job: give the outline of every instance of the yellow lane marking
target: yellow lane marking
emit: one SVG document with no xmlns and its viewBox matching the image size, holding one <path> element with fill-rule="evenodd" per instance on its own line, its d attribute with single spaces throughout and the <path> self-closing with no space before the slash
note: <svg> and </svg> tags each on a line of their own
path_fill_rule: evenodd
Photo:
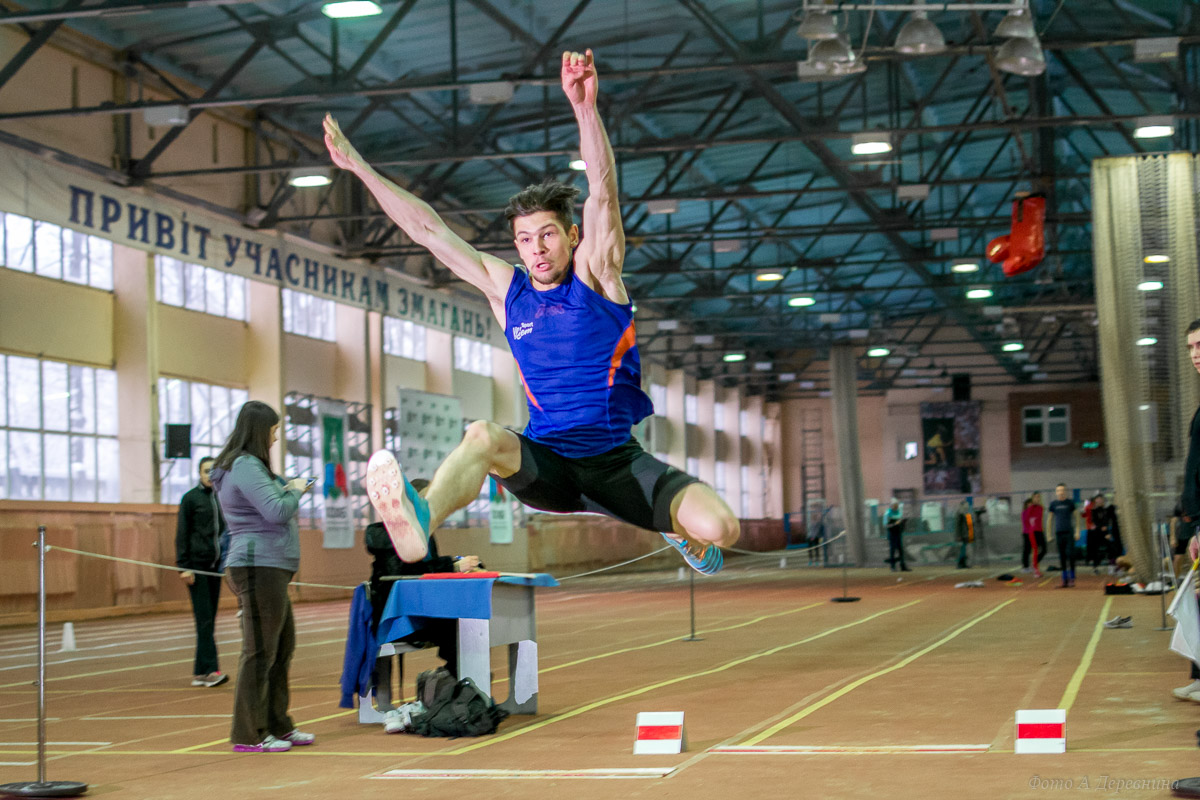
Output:
<svg viewBox="0 0 1200 800">
<path fill-rule="evenodd" d="M 1049 576 L 1036 585 L 1039 588 L 1046 585 L 1053 580 L 1054 580 L 1054 576 Z"/>
<path fill-rule="evenodd" d="M 1114 597 L 1108 596 L 1102 608 L 1091 637 L 1086 647 L 1080 663 L 1068 684 L 1057 708 L 1069 711 L 1075 701 L 1082 682 L 1091 664 L 1097 648 L 1101 634 L 1104 629 L 1104 624 Z"/>
<path fill-rule="evenodd" d="M 1015 602 L 1017 598 L 1013 598 L 999 604 L 990 610 L 958 628 L 934 643 L 907 657 L 893 665 L 856 680 L 839 690 L 777 723 L 742 743 L 742 746 L 750 746 L 758 744 L 790 726 L 796 722 L 839 699 L 860 686 L 872 680 L 900 669 L 955 638 L 967 630 L 991 616 L 1011 603 Z"/>
<path fill-rule="evenodd" d="M 680 637 L 675 636 L 656 642 L 624 648 L 579 659 L 539 670 L 540 674 L 616 655 L 659 646 L 679 641 Z M 825 605 L 822 601 L 772 614 L 761 615 L 750 620 L 723 627 L 702 630 L 697 633 L 712 633 L 726 631 L 751 625 L 769 619 L 796 613 L 812 608 Z M 182 753 L 228 743 L 228 739 L 221 739 L 172 751 Z M 317 719 L 308 720 L 301 724 L 308 725 L 358 712 L 350 710 Z M 505 683 L 508 678 L 501 678 L 493 681 L 493 685 Z"/>
<path fill-rule="evenodd" d="M 922 601 L 918 599 L 868 616 L 859 620 L 834 627 L 797 641 L 739 658 L 716 667 L 677 677 L 599 700 L 479 743 L 449 751 L 446 755 L 458 755 L 495 744 L 533 731 L 554 723 L 574 717 L 603 706 L 685 681 L 710 675 L 823 638 L 837 632 L 863 624 L 884 615 L 915 605 Z"/>
<path fill-rule="evenodd" d="M 540 675 L 549 672 L 612 656 L 660 646 L 680 641 L 681 637 L 677 635 L 670 638 L 646 644 L 627 647 L 582 658 L 538 670 Z M 825 606 L 825 602 L 818 602 L 781 612 L 759 616 L 747 621 L 723 627 L 711 628 L 697 631 L 698 634 L 708 634 L 726 631 L 748 626 L 769 619 L 796 613 L 819 606 Z"/>
</svg>

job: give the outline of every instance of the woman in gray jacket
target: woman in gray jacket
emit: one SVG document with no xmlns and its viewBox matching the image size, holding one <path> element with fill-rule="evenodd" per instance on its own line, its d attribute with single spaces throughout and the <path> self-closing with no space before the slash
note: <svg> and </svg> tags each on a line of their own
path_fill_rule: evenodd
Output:
<svg viewBox="0 0 1200 800">
<path fill-rule="evenodd" d="M 231 740 L 235 752 L 285 752 L 293 746 L 313 744 L 314 735 L 298 731 L 288 713 L 289 693 L 288 672 L 295 645 L 295 627 L 287 587 L 299 565 L 299 542 L 296 518 L 300 498 L 312 484 L 301 477 L 287 483 L 270 469 L 270 448 L 277 442 L 280 417 L 268 404 L 251 400 L 242 406 L 230 437 L 218 457 L 211 475 L 231 537 L 225 569 L 243 610 L 242 621 L 243 644 L 236 685 Z"/>
</svg>

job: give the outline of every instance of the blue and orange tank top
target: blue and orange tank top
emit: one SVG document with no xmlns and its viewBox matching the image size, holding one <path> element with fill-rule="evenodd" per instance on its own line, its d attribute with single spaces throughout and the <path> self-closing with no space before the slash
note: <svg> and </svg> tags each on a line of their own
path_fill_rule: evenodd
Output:
<svg viewBox="0 0 1200 800">
<path fill-rule="evenodd" d="M 526 273 L 517 267 L 505 298 L 506 327 L 505 334 L 519 368 L 526 395 L 530 419 L 523 434 L 566 457 L 576 458 L 600 454 L 630 440 L 632 426 L 654 412 L 651 401 L 641 389 L 641 375 L 631 303 L 619 304 L 608 300 L 571 275 L 564 283 L 546 291 L 535 290 Z"/>
</svg>

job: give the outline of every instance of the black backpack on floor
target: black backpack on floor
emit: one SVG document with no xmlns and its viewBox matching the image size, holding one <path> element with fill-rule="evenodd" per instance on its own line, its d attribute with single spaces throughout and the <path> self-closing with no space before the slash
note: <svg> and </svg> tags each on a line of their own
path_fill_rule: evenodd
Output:
<svg viewBox="0 0 1200 800">
<path fill-rule="evenodd" d="M 509 713 L 498 708 L 490 697 L 477 687 L 469 677 L 458 681 L 443 666 L 419 674 L 417 684 L 417 700 L 424 704 L 426 710 L 412 717 L 412 729 L 422 736 L 447 737 L 478 736 L 494 733 L 500 723 Z"/>
</svg>

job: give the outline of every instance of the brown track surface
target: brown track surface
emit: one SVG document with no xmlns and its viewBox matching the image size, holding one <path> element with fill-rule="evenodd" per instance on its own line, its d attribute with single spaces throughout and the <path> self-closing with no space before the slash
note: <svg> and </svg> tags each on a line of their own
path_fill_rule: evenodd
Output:
<svg viewBox="0 0 1200 800">
<path fill-rule="evenodd" d="M 679 641 L 689 633 L 688 584 L 673 572 L 589 577 L 539 594 L 540 715 L 508 718 L 495 736 L 450 741 L 384 733 L 337 706 L 348 603 L 298 605 L 298 648 L 292 669 L 292 713 L 302 729 L 317 733 L 317 744 L 281 755 L 233 754 L 227 742 L 233 683 L 213 689 L 189 687 L 193 643 L 190 614 L 77 622 L 78 651 L 48 658 L 48 779 L 89 782 L 91 797 L 197 800 L 255 797 L 457 797 L 468 793 L 521 798 L 729 798 L 738 797 L 1038 798 L 1075 796 L 1081 791 L 1125 797 L 1167 797 L 1169 779 L 1200 775 L 1195 733 L 1200 724 L 1200 704 L 1174 700 L 1169 689 L 1186 683 L 1187 661 L 1167 650 L 1169 633 L 1159 632 L 1159 597 L 1103 596 L 1103 578 L 1081 573 L 1078 589 L 1058 590 L 1055 576 L 1014 588 L 986 578 L 999 569 L 922 568 L 903 577 L 883 570 L 850 570 L 850 587 L 861 603 L 829 603 L 841 589 L 840 571 L 795 567 L 787 570 L 734 560 L 720 577 L 696 580 L 697 642 Z M 36 737 L 35 628 L 0 629 L 0 782 L 35 780 L 37 767 L 3 762 L 34 762 Z M 601 769 L 674 766 L 664 779 L 373 780 L 393 769 Z M 1013 755 L 1014 712 L 1020 708 L 1057 708 L 1075 677 L 1081 675 L 1068 715 L 1068 753 L 1061 755 Z M 647 710 L 684 710 L 689 749 L 679 756 L 632 756 L 635 714 Z M 710 749 L 747 744 L 860 748 L 926 745 L 989 745 L 982 753 L 729 754 Z M 217 636 L 224 669 L 235 672 L 240 638 L 232 612 L 221 612 Z M 1100 631 L 1091 664 L 1080 670 L 1102 615 L 1132 614 L 1134 629 Z M 436 663 L 431 653 L 406 657 L 407 692 L 418 672 Z M 495 652 L 497 694 L 506 694 L 501 653 Z M 953 589 L 955 581 L 985 578 L 983 589 Z M 1118 793 L 1102 780 L 1145 782 Z M 48 634 L 48 650 L 58 650 L 61 627 Z"/>
</svg>

